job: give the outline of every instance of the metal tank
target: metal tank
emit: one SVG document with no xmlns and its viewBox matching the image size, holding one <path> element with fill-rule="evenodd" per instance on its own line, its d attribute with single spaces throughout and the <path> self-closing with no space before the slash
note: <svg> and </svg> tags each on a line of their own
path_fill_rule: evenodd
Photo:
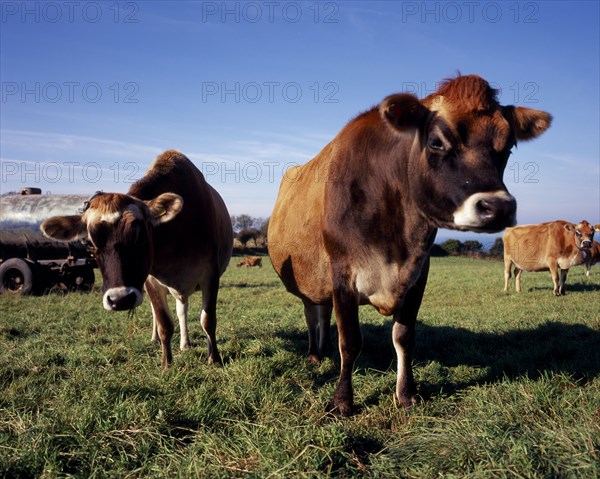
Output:
<svg viewBox="0 0 600 479">
<path fill-rule="evenodd" d="M 67 243 L 51 240 L 43 236 L 39 228 L 42 221 L 52 216 L 61 215 L 75 215 L 81 213 L 89 196 L 85 195 L 47 195 L 39 194 L 40 190 L 33 188 L 25 188 L 20 195 L 0 196 L 0 292 L 23 294 L 42 293 L 52 288 L 58 288 L 62 290 L 90 290 L 94 283 L 94 268 L 96 263 L 89 245 L 81 241 Z"/>
</svg>

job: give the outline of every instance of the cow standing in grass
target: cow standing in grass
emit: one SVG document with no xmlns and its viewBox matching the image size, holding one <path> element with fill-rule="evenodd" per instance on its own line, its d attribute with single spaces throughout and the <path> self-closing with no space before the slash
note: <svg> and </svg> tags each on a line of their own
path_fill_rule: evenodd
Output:
<svg viewBox="0 0 600 479">
<path fill-rule="evenodd" d="M 333 307 L 338 329 L 341 360 L 340 379 L 334 395 L 333 407 L 344 415 L 350 414 L 353 406 L 352 370 L 363 345 L 358 316 L 359 304 L 372 304 L 382 315 L 392 315 L 394 320 L 392 337 L 398 360 L 396 398 L 402 406 L 409 407 L 415 400 L 416 390 L 411 367 L 415 322 L 427 280 L 430 250 L 438 228 L 484 232 L 498 231 L 515 223 L 516 203 L 503 184 L 502 175 L 513 147 L 517 141 L 534 139 L 549 127 L 552 117 L 547 113 L 527 108 L 499 105 L 496 91 L 481 77 L 470 75 L 444 81 L 437 91 L 421 100 L 410 94 L 395 94 L 349 122 L 331 142 L 311 161 L 288 171 L 282 182 L 268 229 L 269 254 L 274 267 L 288 290 L 302 299 L 309 332 L 309 354 L 323 354 L 319 347 L 326 345 L 329 320 Z M 315 343 L 317 328 L 325 338 L 318 347 Z"/>
<path fill-rule="evenodd" d="M 42 223 L 41 228 L 45 235 L 58 240 L 71 241 L 77 238 L 88 238 L 96 249 L 96 256 L 104 282 L 103 306 L 112 311 L 133 309 L 141 304 L 143 287 L 150 297 L 154 322 L 162 347 L 162 367 L 166 368 L 172 361 L 171 339 L 175 328 L 167 303 L 167 292 L 175 297 L 181 333 L 180 348 L 189 348 L 187 321 L 189 296 L 198 290 L 203 292 L 201 323 L 208 340 L 208 363 L 220 361 L 216 340 L 216 308 L 220 277 L 226 269 L 232 254 L 233 235 L 229 214 L 221 197 L 205 180 L 202 174 L 187 157 L 177 151 L 169 150 L 160 155 L 141 179 L 131 186 L 128 194 L 108 193 L 97 195 L 91 199 L 83 215 L 51 217 Z"/>
<path fill-rule="evenodd" d="M 584 264 L 591 255 L 591 250 L 593 243 L 594 227 L 586 221 L 581 221 L 578 225 L 561 220 L 539 224 L 518 226 L 507 229 L 503 236 L 504 246 L 505 281 L 504 291 L 508 292 L 512 266 L 514 265 L 515 281 L 515 288 L 517 292 L 521 292 L 521 277 L 522 271 L 534 272 L 545 271 L 550 271 L 554 285 L 553 291 L 555 296 L 561 296 L 565 294 L 565 283 L 569 268 L 573 266 Z M 596 225 L 596 229 L 600 229 L 600 225 Z"/>
</svg>

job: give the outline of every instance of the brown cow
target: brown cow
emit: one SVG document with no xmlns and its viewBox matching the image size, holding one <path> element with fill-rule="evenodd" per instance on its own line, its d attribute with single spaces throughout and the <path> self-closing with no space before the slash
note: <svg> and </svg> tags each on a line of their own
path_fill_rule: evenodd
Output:
<svg viewBox="0 0 600 479">
<path fill-rule="evenodd" d="M 503 236 L 504 246 L 505 281 L 504 291 L 508 291 L 512 265 L 514 265 L 516 291 L 521 292 L 521 271 L 535 272 L 540 271 L 550 271 L 554 285 L 554 296 L 560 296 L 565 294 L 565 282 L 569 268 L 585 262 L 584 255 L 589 255 L 589 249 L 592 245 L 594 229 L 587 221 L 583 221 L 576 225 L 562 220 L 538 224 L 518 226 L 507 229 Z"/>
<path fill-rule="evenodd" d="M 593 241 L 592 248 L 591 246 L 589 254 L 586 254 L 584 258 L 583 257 L 586 270 L 586 276 L 590 275 L 592 265 L 596 264 L 596 263 L 600 262 L 600 245 L 597 241 Z M 596 225 L 596 231 L 600 231 L 600 225 Z"/>
<path fill-rule="evenodd" d="M 216 342 L 216 306 L 220 277 L 227 267 L 232 254 L 233 234 L 229 214 L 221 197 L 205 180 L 202 174 L 187 157 L 177 151 L 169 150 L 160 155 L 153 163 L 143 178 L 131 186 L 128 194 L 108 193 L 92 197 L 83 215 L 51 217 L 42 223 L 41 228 L 45 236 L 64 241 L 87 237 L 95 247 L 97 259 L 104 282 L 103 306 L 108 310 L 129 310 L 141 305 L 143 285 L 150 298 L 154 320 L 162 346 L 162 367 L 166 368 L 172 361 L 171 340 L 174 328 L 167 302 L 167 291 L 175 297 L 181 332 L 181 349 L 189 348 L 187 324 L 188 297 L 200 289 L 203 295 L 201 323 L 208 339 L 208 363 L 220 360 Z"/>
<path fill-rule="evenodd" d="M 255 266 L 262 267 L 262 259 L 261 257 L 251 256 L 245 256 L 237 265 L 238 268 L 243 266 L 248 267 L 253 267 Z"/>
<path fill-rule="evenodd" d="M 544 112 L 525 108 L 499 105 L 496 91 L 481 77 L 470 75 L 444 81 L 439 90 L 420 101 L 411 94 L 395 94 L 349 122 L 331 142 L 311 161 L 288 171 L 283 179 L 268 229 L 269 253 L 274 267 L 288 290 L 302 299 L 309 332 L 309 354 L 323 353 L 314 345 L 317 327 L 327 335 L 329 317 L 333 306 L 338 327 L 341 362 L 340 379 L 334 395 L 333 407 L 343 415 L 350 414 L 353 406 L 352 370 L 362 347 L 358 310 L 359 304 L 372 304 L 381 314 L 394 316 L 392 337 L 398 360 L 396 396 L 401 405 L 408 407 L 415 401 L 416 390 L 411 367 L 415 322 L 427 280 L 430 250 L 438 228 L 487 232 L 499 231 L 515 222 L 516 202 L 503 185 L 502 174 L 516 140 L 528 140 L 538 136 L 550 126 L 551 116 Z"/>
</svg>

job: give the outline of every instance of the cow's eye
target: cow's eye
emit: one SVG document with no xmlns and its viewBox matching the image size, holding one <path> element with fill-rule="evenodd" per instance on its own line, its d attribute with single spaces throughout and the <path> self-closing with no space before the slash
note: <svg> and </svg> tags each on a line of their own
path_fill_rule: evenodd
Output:
<svg viewBox="0 0 600 479">
<path fill-rule="evenodd" d="M 434 137 L 430 140 L 428 145 L 431 150 L 438 151 L 444 151 L 445 147 L 444 148 L 444 144 L 442 141 L 439 137 Z"/>
<path fill-rule="evenodd" d="M 581 233 L 580 232 L 576 230 L 575 232 L 578 237 L 581 237 Z"/>
</svg>

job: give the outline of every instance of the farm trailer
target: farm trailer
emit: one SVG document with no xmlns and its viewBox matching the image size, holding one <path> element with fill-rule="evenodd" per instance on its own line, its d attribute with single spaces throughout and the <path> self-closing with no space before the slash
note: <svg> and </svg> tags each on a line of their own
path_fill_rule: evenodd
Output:
<svg viewBox="0 0 600 479">
<path fill-rule="evenodd" d="M 94 269 L 97 265 L 91 249 L 87 244 L 81 241 L 66 243 L 50 240 L 42 235 L 39 228 L 42 221 L 51 216 L 77 214 L 81 213 L 89 196 L 77 195 L 42 195 L 38 189 L 26 188 L 18 195 L 0 196 L 0 292 L 20 294 L 40 294 L 52 288 L 57 288 L 67 291 L 89 291 L 93 287 L 95 278 Z"/>
</svg>

